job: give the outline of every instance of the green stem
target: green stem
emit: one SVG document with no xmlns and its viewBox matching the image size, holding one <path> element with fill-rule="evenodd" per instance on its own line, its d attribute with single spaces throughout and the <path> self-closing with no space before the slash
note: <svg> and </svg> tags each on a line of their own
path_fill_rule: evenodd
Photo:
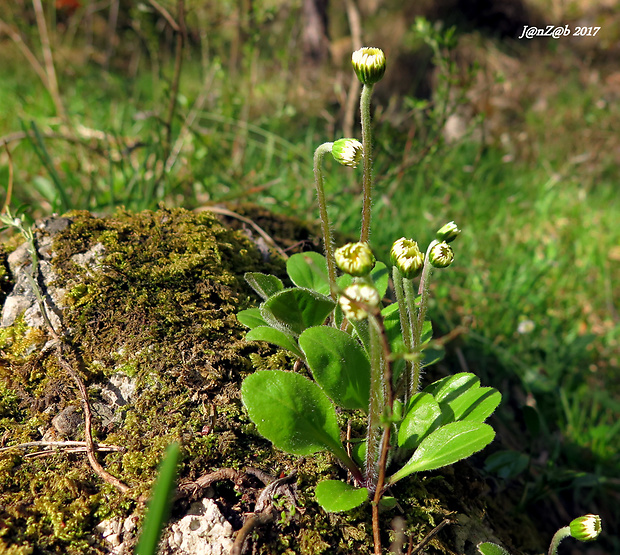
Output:
<svg viewBox="0 0 620 555">
<path fill-rule="evenodd" d="M 383 431 L 381 418 L 385 404 L 385 397 L 383 369 L 384 364 L 383 349 L 381 342 L 381 335 L 376 326 L 369 321 L 371 375 L 367 438 L 365 470 L 366 485 L 371 492 L 375 491 L 378 478 L 378 470 L 380 442 Z"/>
<path fill-rule="evenodd" d="M 324 180 L 322 170 L 322 162 L 326 153 L 331 152 L 333 146 L 333 142 L 329 142 L 321 145 L 316 149 L 314 156 L 314 174 L 322 228 L 325 252 L 327 262 L 328 276 L 330 287 L 330 294 L 334 300 L 336 297 L 335 289 L 336 283 L 336 270 L 334 254 L 334 245 L 330 227 L 324 188 Z"/>
<path fill-rule="evenodd" d="M 412 339 L 411 318 L 403 284 L 404 280 L 403 276 L 395 265 L 392 270 L 392 275 L 396 297 L 399 309 L 399 315 L 403 340 L 407 353 L 412 352 Z M 403 375 L 404 382 L 399 387 L 399 394 L 404 390 L 404 406 L 406 406 L 410 397 L 411 375 L 413 369 L 411 361 L 407 360 L 405 371 Z"/>
<path fill-rule="evenodd" d="M 557 555 L 558 546 L 562 540 L 571 535 L 569 525 L 560 529 L 555 533 L 553 537 L 549 548 L 548 555 Z"/>
<path fill-rule="evenodd" d="M 413 348 L 421 354 L 421 340 L 422 332 L 427 310 L 430 287 L 430 281 L 433 267 L 429 260 L 429 253 L 438 241 L 433 240 L 427 249 L 418 292 L 420 298 L 417 315 L 412 324 L 413 344 Z M 417 392 L 419 385 L 422 363 L 422 357 L 420 356 L 414 360 L 413 367 L 413 375 L 411 381 L 410 396 Z M 406 288 L 406 291 L 409 303 L 414 303 L 414 294 L 413 289 Z"/>
<path fill-rule="evenodd" d="M 372 194 L 372 134 L 370 110 L 370 103 L 373 90 L 373 85 L 364 85 L 362 90 L 360 102 L 361 122 L 363 153 L 363 197 L 362 218 L 360 240 L 362 242 L 369 242 Z"/>
</svg>

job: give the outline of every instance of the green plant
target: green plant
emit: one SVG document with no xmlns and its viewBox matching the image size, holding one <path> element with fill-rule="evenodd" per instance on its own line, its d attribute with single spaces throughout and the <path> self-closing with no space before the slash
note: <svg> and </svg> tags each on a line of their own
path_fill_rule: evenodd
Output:
<svg viewBox="0 0 620 555">
<path fill-rule="evenodd" d="M 557 555 L 559 543 L 570 536 L 582 542 L 588 542 L 593 541 L 598 538 L 602 531 L 602 524 L 599 515 L 588 514 L 577 518 L 571 521 L 570 525 L 561 528 L 554 534 L 548 551 L 548 555 Z M 509 552 L 500 546 L 491 542 L 483 542 L 477 546 L 478 551 L 483 555 L 510 555 Z"/>
<path fill-rule="evenodd" d="M 163 528 L 168 518 L 172 505 L 172 496 L 174 492 L 180 448 L 178 443 L 171 443 L 168 448 L 161 463 L 157 478 L 152 491 L 152 498 L 149 504 L 140 538 L 135 551 L 136 555 L 152 555 L 156 553 Z"/>
<path fill-rule="evenodd" d="M 491 443 L 495 431 L 485 422 L 498 405 L 502 396 L 493 388 L 480 386 L 478 377 L 466 372 L 440 379 L 420 390 L 422 369 L 441 358 L 441 342 L 432 341 L 432 325 L 426 318 L 432 269 L 449 267 L 455 257 L 450 244 L 461 233 L 453 221 L 440 229 L 423 256 L 415 241 L 403 238 L 392 245 L 391 260 L 397 302 L 382 307 L 381 300 L 387 292 L 390 272 L 384 263 L 376 262 L 368 244 L 372 186 L 370 108 L 372 88 L 385 72 L 385 56 L 378 48 L 366 48 L 353 54 L 353 66 L 363 85 L 361 106 L 363 145 L 351 138 L 321 145 L 315 152 L 314 171 L 324 236 L 326 256 L 315 253 L 297 254 L 287 260 L 287 272 L 295 287 L 286 288 L 278 277 L 259 273 L 246 273 L 246 280 L 263 299 L 261 306 L 239 312 L 238 320 L 250 328 L 246 340 L 265 340 L 289 351 L 309 369 L 313 380 L 295 371 L 261 370 L 245 378 L 241 390 L 243 403 L 259 432 L 277 447 L 292 454 L 308 455 L 321 451 L 330 451 L 349 473 L 350 481 L 328 480 L 319 483 L 314 493 L 319 504 L 329 511 L 348 511 L 372 498 L 374 553 L 381 553 L 378 509 L 387 488 L 413 473 L 444 467 L 467 457 Z M 360 242 L 346 245 L 334 251 L 323 188 L 322 158 L 328 151 L 343 165 L 354 166 L 363 158 L 364 176 Z M 346 445 L 342 442 L 336 406 L 353 419 L 361 413 L 366 421 L 365 431 Z M 414 289 L 413 279 L 421 274 L 418 291 Z M 336 265 L 346 273 L 337 278 Z"/>
</svg>

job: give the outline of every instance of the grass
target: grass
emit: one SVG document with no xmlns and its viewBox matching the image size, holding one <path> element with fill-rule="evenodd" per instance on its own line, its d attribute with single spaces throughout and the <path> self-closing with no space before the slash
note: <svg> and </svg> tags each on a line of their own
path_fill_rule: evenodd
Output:
<svg viewBox="0 0 620 555">
<path fill-rule="evenodd" d="M 447 273 L 437 272 L 431 315 L 443 332 L 464 324 L 469 334 L 457 344 L 468 367 L 491 385 L 506 386 L 504 412 L 507 422 L 532 407 L 541 431 L 531 434 L 525 452 L 533 457 L 527 477 L 530 500 L 557 494 L 565 489 L 597 496 L 598 511 L 617 497 L 620 444 L 619 397 L 620 332 L 616 283 L 620 282 L 620 228 L 617 224 L 620 202 L 617 192 L 616 133 L 620 112 L 595 83 L 584 85 L 577 58 L 572 54 L 561 77 L 550 83 L 547 57 L 523 79 L 547 79 L 539 98 L 522 98 L 523 112 L 516 129 L 506 129 L 513 136 L 525 135 L 508 158 L 499 142 L 483 148 L 468 138 L 393 176 L 386 171 L 401 162 L 408 130 L 390 124 L 387 118 L 378 120 L 375 207 L 371 241 L 378 257 L 384 259 L 393 241 L 406 234 L 426 246 L 437 228 L 452 219 L 465 231 L 454 246 L 458 261 Z M 248 75 L 229 80 L 226 71 L 215 61 L 202 77 L 200 64 L 186 63 L 172 136 L 179 151 L 172 164 L 164 155 L 162 120 L 158 115 L 166 104 L 166 82 L 146 72 L 129 81 L 121 75 L 86 66 L 73 78 L 61 78 L 63 97 L 75 127 L 69 130 L 53 117 L 53 103 L 36 77 L 19 63 L 13 63 L 0 84 L 0 102 L 7 114 L 0 127 L 1 136 L 27 129 L 30 138 L 9 143 L 16 174 L 12 205 L 27 205 L 33 218 L 77 207 L 102 212 L 120 204 L 134 210 L 157 207 L 158 202 L 189 207 L 231 200 L 252 200 L 275 210 L 318 219 L 311 174 L 312 152 L 320 143 L 334 139 L 325 120 L 304 113 L 302 103 L 288 99 L 289 77 L 274 73 L 257 79 L 269 66 L 258 59 Z M 335 165 L 328 170 L 327 193 L 336 227 L 354 236 L 359 232 L 359 175 Z M 7 158 L 0 154 L 0 183 L 8 183 Z M 543 466 L 533 460 L 545 449 L 551 458 Z M 519 330 L 522 322 L 531 322 L 528 334 Z M 571 500 L 588 513 L 588 505 Z"/>
</svg>

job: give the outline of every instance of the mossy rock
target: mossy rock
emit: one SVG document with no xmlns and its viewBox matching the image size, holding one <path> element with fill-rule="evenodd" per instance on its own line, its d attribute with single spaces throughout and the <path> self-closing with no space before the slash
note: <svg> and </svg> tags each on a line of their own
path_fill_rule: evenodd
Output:
<svg viewBox="0 0 620 555">
<path fill-rule="evenodd" d="M 254 369 L 251 359 L 269 367 L 291 367 L 294 362 L 265 344 L 244 342 L 244 328 L 235 320 L 237 311 L 258 303 L 242 276 L 249 271 L 269 272 L 284 277 L 284 261 L 272 250 L 268 252 L 242 229 L 234 229 L 211 214 L 163 209 L 134 215 L 123 211 L 103 219 L 84 212 L 69 213 L 57 226 L 42 225 L 37 232 L 37 242 L 48 246 L 42 256 L 52 266 L 56 290 L 63 291 L 62 330 L 71 346 L 71 362 L 89 387 L 89 400 L 96 414 L 93 430 L 97 442 L 122 449 L 97 454 L 105 469 L 131 487 L 124 495 L 94 474 L 84 454 L 38 447 L 38 455 L 21 445 L 43 439 L 84 440 L 84 428 L 81 417 L 62 427 L 60 417 L 72 418 L 82 410 L 75 384 L 61 366 L 47 330 L 30 326 L 22 315 L 0 330 L 0 448 L 12 447 L 0 452 L 0 552 L 16 554 L 42 553 L 83 554 L 111 552 L 95 527 L 104 519 L 140 519 L 162 455 L 168 444 L 177 440 L 183 448 L 179 482 L 187 484 L 223 467 L 240 471 L 252 466 L 277 477 L 297 471 L 297 507 L 283 507 L 282 519 L 256 531 L 251 541 L 255 554 L 373 553 L 369 506 L 345 515 L 325 514 L 313 500 L 314 485 L 322 478 L 344 476 L 328 455 L 302 459 L 281 454 L 257 434 L 242 407 L 238 391 L 243 378 Z M 485 484 L 463 463 L 442 472 L 406 480 L 395 494 L 400 506 L 383 513 L 384 545 L 389 545 L 391 520 L 402 515 L 409 536 L 417 543 L 445 517 L 462 523 L 436 535 L 426 549 L 428 553 L 472 552 L 472 530 L 483 540 L 494 539 L 486 514 Z M 261 482 L 238 484 L 223 480 L 211 484 L 210 494 L 235 530 L 242 527 L 245 513 L 253 511 Z M 280 218 L 245 207 L 237 210 L 269 232 L 284 247 L 306 245 L 317 248 L 316 230 L 292 219 Z M 11 289 L 6 255 L 17 246 L 11 239 L 2 250 L 2 295 Z M 190 494 L 174 503 L 173 518 L 182 516 L 192 499 Z M 527 521 L 517 541 L 537 536 Z M 510 547 L 516 530 L 497 535 Z M 126 549 L 132 548 L 136 536 L 126 535 Z M 118 392 L 117 407 L 110 402 L 110 390 Z"/>
</svg>

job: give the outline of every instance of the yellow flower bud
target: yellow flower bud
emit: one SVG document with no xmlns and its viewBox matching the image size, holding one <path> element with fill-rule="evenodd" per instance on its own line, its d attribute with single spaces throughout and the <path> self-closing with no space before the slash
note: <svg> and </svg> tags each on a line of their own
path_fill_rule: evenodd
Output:
<svg viewBox="0 0 620 555">
<path fill-rule="evenodd" d="M 374 268 L 376 260 L 372 252 L 367 243 L 363 242 L 349 243 L 337 249 L 334 254 L 336 263 L 341 270 L 353 276 L 358 277 L 366 275 Z"/>
</svg>

